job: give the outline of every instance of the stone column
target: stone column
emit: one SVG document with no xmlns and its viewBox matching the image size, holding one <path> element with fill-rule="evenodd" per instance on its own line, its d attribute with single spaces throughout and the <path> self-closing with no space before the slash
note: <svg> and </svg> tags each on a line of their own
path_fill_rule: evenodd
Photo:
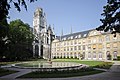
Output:
<svg viewBox="0 0 120 80">
<path fill-rule="evenodd" d="M 39 45 L 38 43 L 39 49 L 39 57 L 41 57 L 41 41 L 39 39 Z"/>
<path fill-rule="evenodd" d="M 33 57 L 35 57 L 35 44 L 33 42 Z"/>
</svg>

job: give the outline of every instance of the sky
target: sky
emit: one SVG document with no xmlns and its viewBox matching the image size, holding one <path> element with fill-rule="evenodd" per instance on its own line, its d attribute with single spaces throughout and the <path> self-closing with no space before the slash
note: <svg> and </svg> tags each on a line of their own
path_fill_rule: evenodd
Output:
<svg viewBox="0 0 120 80">
<path fill-rule="evenodd" d="M 33 26 L 33 15 L 35 10 L 39 7 L 43 8 L 43 11 L 46 13 L 47 17 L 47 24 L 53 26 L 54 24 L 54 31 L 56 35 L 61 35 L 63 30 L 63 34 L 70 34 L 71 30 L 71 26 L 72 28 L 72 33 L 79 32 L 87 30 L 94 29 L 99 26 L 101 25 L 100 19 L 104 17 L 101 16 L 101 14 L 103 11 L 103 6 L 106 5 L 106 1 L 108 0 L 37 0 L 37 1 L 33 3 L 29 3 L 28 0 L 25 0 L 27 4 L 28 8 L 27 12 L 22 6 L 22 8 L 21 12 L 19 12 L 15 9 L 13 5 L 11 3 L 11 8 L 9 13 L 10 19 L 8 19 L 8 23 L 9 22 L 13 20 L 20 19 L 24 22 L 29 24 L 32 28 Z"/>
</svg>

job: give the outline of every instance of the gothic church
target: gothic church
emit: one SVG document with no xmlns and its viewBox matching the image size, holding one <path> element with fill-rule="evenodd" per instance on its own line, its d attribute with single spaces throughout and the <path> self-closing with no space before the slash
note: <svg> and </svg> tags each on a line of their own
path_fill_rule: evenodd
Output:
<svg viewBox="0 0 120 80">
<path fill-rule="evenodd" d="M 33 43 L 33 55 L 34 57 L 38 57 L 46 59 L 50 59 L 51 57 L 51 45 L 53 38 L 54 40 L 54 35 L 53 30 L 49 24 L 49 26 L 47 25 L 46 14 L 44 13 L 42 8 L 37 8 L 35 12 L 34 11 L 33 22 L 33 33 L 35 37 Z"/>
</svg>

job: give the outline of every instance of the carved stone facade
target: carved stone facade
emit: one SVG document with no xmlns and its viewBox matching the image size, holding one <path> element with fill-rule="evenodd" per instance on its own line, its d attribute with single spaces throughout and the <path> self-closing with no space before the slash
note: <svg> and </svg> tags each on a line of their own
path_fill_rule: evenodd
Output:
<svg viewBox="0 0 120 80">
<path fill-rule="evenodd" d="M 35 37 L 33 43 L 33 57 L 40 57 L 45 59 L 49 59 L 51 54 L 51 44 L 53 37 L 54 39 L 53 31 L 54 30 L 52 30 L 50 25 L 48 26 L 47 27 L 46 15 L 43 11 L 43 9 L 41 8 L 37 8 L 35 12 L 34 11 L 33 22 L 33 33 Z"/>
</svg>

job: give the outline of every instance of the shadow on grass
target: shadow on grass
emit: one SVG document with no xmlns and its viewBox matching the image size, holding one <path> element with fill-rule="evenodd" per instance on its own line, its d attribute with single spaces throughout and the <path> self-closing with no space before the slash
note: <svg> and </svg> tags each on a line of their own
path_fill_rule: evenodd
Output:
<svg viewBox="0 0 120 80">
<path fill-rule="evenodd" d="M 37 71 L 29 73 L 19 77 L 17 78 L 62 78 L 69 77 L 82 76 L 95 74 L 100 73 L 105 71 L 97 70 L 95 70 L 91 68 L 87 69 L 83 69 L 77 70 L 71 70 L 67 71 L 69 70 L 65 71 L 43 71 L 45 72 L 41 71 Z"/>
<path fill-rule="evenodd" d="M 14 73 L 18 72 L 20 71 L 9 70 L 1 68 L 0 69 L 0 77 L 3 76 Z"/>
</svg>

